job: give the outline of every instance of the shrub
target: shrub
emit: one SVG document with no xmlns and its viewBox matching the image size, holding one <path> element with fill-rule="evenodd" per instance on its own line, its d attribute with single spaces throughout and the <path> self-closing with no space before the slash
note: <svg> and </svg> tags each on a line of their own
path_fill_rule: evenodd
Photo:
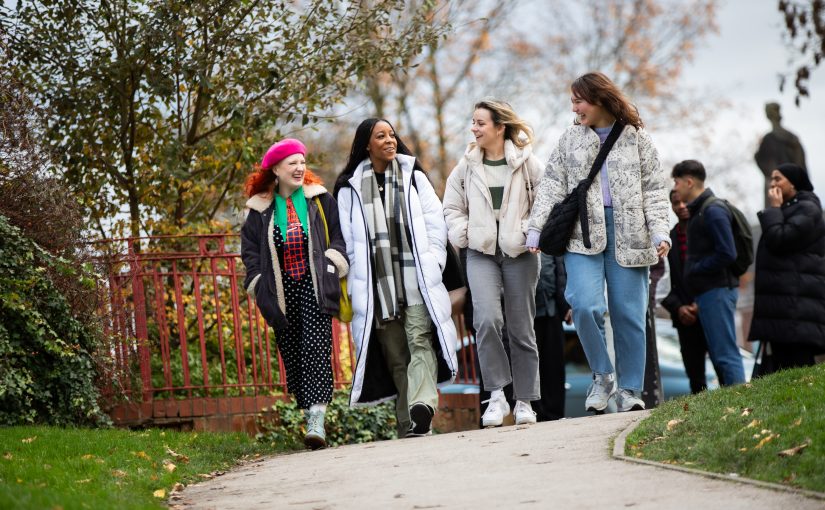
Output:
<svg viewBox="0 0 825 510">
<path fill-rule="evenodd" d="M 98 405 L 98 391 L 95 384 L 96 368 L 93 355 L 98 345 L 98 333 L 75 318 L 65 296 L 59 291 L 50 275 L 55 274 L 77 281 L 79 286 L 94 288 L 94 281 L 85 276 L 77 266 L 59 257 L 53 256 L 22 234 L 19 228 L 11 225 L 5 216 L 0 215 L 0 425 L 39 423 L 61 425 L 107 422 Z"/>
<path fill-rule="evenodd" d="M 394 404 L 390 402 L 371 407 L 350 408 L 349 403 L 349 395 L 347 391 L 339 390 L 334 392 L 332 401 L 327 407 L 325 418 L 326 441 L 329 446 L 336 446 L 396 438 L 396 425 Z M 260 441 L 268 442 L 280 448 L 289 448 L 298 449 L 303 448 L 306 421 L 303 411 L 297 407 L 296 402 L 291 401 L 280 401 L 266 410 L 264 414 L 274 413 L 277 420 L 268 420 L 262 415 L 258 421 L 261 432 L 257 437 Z"/>
</svg>

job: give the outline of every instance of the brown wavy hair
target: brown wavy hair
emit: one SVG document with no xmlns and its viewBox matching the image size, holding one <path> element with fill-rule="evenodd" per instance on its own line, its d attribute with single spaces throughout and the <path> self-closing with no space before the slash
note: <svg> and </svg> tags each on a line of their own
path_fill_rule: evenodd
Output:
<svg viewBox="0 0 825 510">
<path fill-rule="evenodd" d="M 247 197 L 251 197 L 259 193 L 266 192 L 271 192 L 275 189 L 276 181 L 276 177 L 271 167 L 267 168 L 261 168 L 260 165 L 256 165 L 256 171 L 246 177 L 244 186 L 244 190 Z M 304 185 L 313 184 L 323 184 L 322 179 L 315 174 L 307 167 L 304 177 Z"/>
<path fill-rule="evenodd" d="M 619 121 L 627 125 L 631 125 L 638 129 L 644 128 L 644 126 L 637 109 L 617 86 L 604 74 L 600 72 L 589 72 L 576 79 L 571 86 L 573 96 L 586 101 L 591 104 L 599 106 L 605 109 Z"/>
</svg>

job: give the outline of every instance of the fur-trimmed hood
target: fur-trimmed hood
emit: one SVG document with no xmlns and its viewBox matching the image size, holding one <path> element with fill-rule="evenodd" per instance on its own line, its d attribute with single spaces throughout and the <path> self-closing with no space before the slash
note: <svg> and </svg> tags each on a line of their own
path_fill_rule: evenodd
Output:
<svg viewBox="0 0 825 510">
<path fill-rule="evenodd" d="M 246 208 L 262 212 L 271 206 L 273 198 L 273 191 L 256 194 L 248 199 L 245 205 Z M 309 199 L 327 193 L 326 188 L 320 184 L 306 184 L 303 186 L 305 198 Z"/>
</svg>

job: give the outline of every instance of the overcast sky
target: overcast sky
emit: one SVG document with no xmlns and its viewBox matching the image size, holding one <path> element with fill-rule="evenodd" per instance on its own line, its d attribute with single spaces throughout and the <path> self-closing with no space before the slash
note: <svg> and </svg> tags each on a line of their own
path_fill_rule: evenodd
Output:
<svg viewBox="0 0 825 510">
<path fill-rule="evenodd" d="M 812 99 L 802 99 L 800 108 L 795 106 L 792 87 L 787 87 L 784 93 L 778 91 L 778 74 L 787 71 L 789 54 L 782 40 L 783 19 L 778 11 L 776 0 L 727 0 L 722 5 L 718 15 L 719 33 L 712 35 L 697 49 L 695 61 L 685 70 L 684 77 L 686 84 L 700 88 L 710 86 L 725 96 L 732 104 L 721 110 L 715 122 L 717 132 L 729 138 L 733 144 L 751 146 L 741 159 L 737 174 L 741 176 L 741 185 L 752 191 L 759 189 L 754 185 L 762 176 L 752 157 L 761 136 L 770 130 L 770 124 L 764 113 L 764 104 L 769 101 L 781 103 L 782 125 L 800 138 L 806 153 L 807 164 L 817 195 L 825 198 L 825 64 L 815 71 L 809 84 Z M 672 143 L 661 147 L 664 156 L 672 155 L 680 149 Z M 758 200 L 750 206 L 757 209 L 763 204 Z"/>
</svg>

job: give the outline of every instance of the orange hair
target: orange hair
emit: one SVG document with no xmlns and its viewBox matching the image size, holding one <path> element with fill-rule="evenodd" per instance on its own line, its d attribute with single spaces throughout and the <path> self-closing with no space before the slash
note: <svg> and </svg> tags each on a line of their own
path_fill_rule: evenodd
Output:
<svg viewBox="0 0 825 510">
<path fill-rule="evenodd" d="M 259 193 L 273 191 L 275 183 L 275 174 L 269 169 L 263 169 L 256 164 L 256 171 L 248 176 L 245 181 L 244 190 L 247 196 L 251 197 Z M 315 174 L 307 167 L 304 177 L 304 185 L 313 184 L 323 184 L 322 179 Z"/>
</svg>

